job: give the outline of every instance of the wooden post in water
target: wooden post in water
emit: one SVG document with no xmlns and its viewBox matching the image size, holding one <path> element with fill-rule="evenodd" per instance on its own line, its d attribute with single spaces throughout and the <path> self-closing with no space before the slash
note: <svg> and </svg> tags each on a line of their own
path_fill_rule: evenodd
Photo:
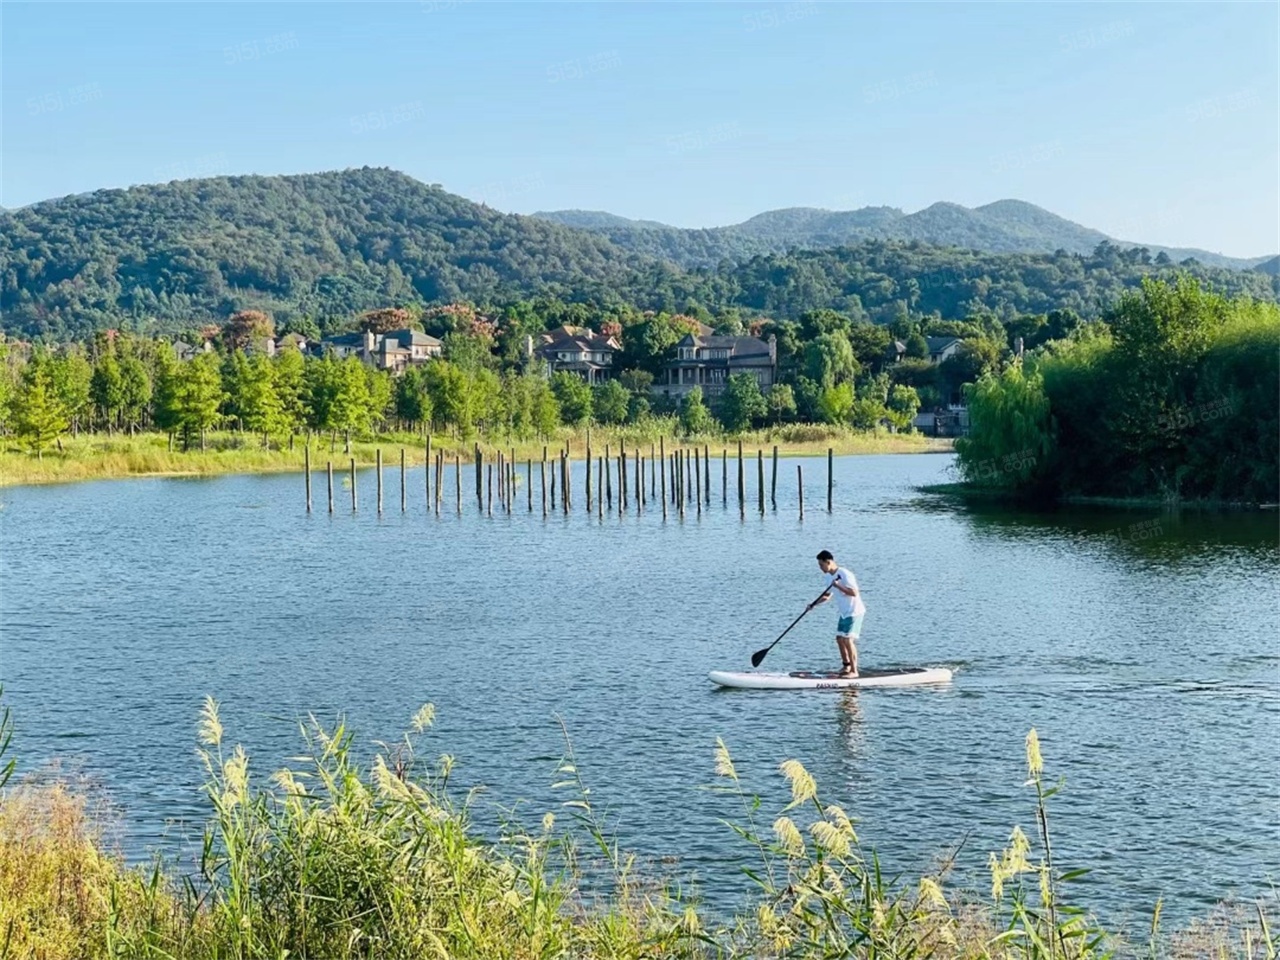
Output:
<svg viewBox="0 0 1280 960">
<path fill-rule="evenodd" d="M 829 446 L 827 461 L 827 509 L 829 513 L 832 512 L 833 500 L 833 450 Z"/>
<path fill-rule="evenodd" d="M 604 455 L 598 456 L 598 465 L 596 499 L 597 514 L 599 519 L 603 519 L 605 504 L 604 491 L 606 484 L 606 459 Z M 590 469 L 590 463 L 587 468 Z"/>
<path fill-rule="evenodd" d="M 546 469 L 545 455 L 540 464 L 540 486 L 542 509 L 542 514 L 545 520 L 548 513 L 547 496 Z"/>
<path fill-rule="evenodd" d="M 309 515 L 312 511 L 312 482 L 309 449 L 309 445 L 304 448 L 304 466 L 305 482 L 306 504 L 306 511 Z"/>
<path fill-rule="evenodd" d="M 400 448 L 400 483 L 401 505 L 402 513 L 407 511 L 406 468 L 406 455 L 404 447 Z"/>
<path fill-rule="evenodd" d="M 627 509 L 628 501 L 628 482 L 626 466 L 626 459 L 625 446 L 620 444 L 618 460 L 617 463 L 619 475 L 619 516 L 623 515 Z"/>
<path fill-rule="evenodd" d="M 799 511 L 799 519 L 803 520 L 804 514 L 804 497 L 802 471 L 801 465 L 797 463 L 797 480 Z"/>
<path fill-rule="evenodd" d="M 737 454 L 737 486 L 738 500 L 740 511 L 740 516 L 745 516 L 745 484 L 742 441 L 739 439 Z"/>
<path fill-rule="evenodd" d="M 533 513 L 532 482 L 532 457 L 527 459 L 527 476 L 526 478 L 527 492 L 528 512 Z"/>
<path fill-rule="evenodd" d="M 692 500 L 701 500 L 701 480 L 698 469 L 699 459 L 699 451 L 696 445 L 686 453 L 686 479 L 688 486 L 686 490 L 686 498 Z"/>
<path fill-rule="evenodd" d="M 383 512 L 383 484 L 382 453 L 380 448 L 376 448 L 376 491 L 377 511 L 379 515 Z"/>
<path fill-rule="evenodd" d="M 456 511 L 459 516 L 462 512 L 462 506 L 461 493 L 462 489 L 461 476 L 461 464 L 460 453 L 455 453 L 455 477 Z"/>
<path fill-rule="evenodd" d="M 604 492 L 606 499 L 606 506 L 611 512 L 613 503 L 612 478 L 612 467 L 610 461 L 611 457 L 610 450 L 610 445 L 606 443 L 603 461 L 605 465 L 604 474 Z"/>
<path fill-rule="evenodd" d="M 553 513 L 556 509 L 557 473 L 557 467 L 554 461 L 551 465 L 550 476 L 550 508 Z"/>
<path fill-rule="evenodd" d="M 571 480 L 570 471 L 571 467 L 567 450 L 561 454 L 562 486 L 562 509 L 566 516 L 569 512 L 571 504 Z"/>
<path fill-rule="evenodd" d="M 642 510 L 644 502 L 643 464 L 640 450 L 637 446 L 634 457 L 635 481 L 635 488 L 634 495 L 638 515 Z"/>
<path fill-rule="evenodd" d="M 765 512 L 765 495 L 764 468 L 762 452 L 758 447 L 757 455 L 758 477 L 758 506 L 760 514 L 763 516 Z"/>
<path fill-rule="evenodd" d="M 588 428 L 588 434 L 586 454 L 585 491 L 587 513 L 591 514 L 593 507 L 592 467 L 594 463 L 590 441 L 590 432 Z"/>
<path fill-rule="evenodd" d="M 431 480 L 431 474 L 436 465 L 437 459 L 432 456 L 432 446 L 429 426 L 428 425 L 425 447 L 424 472 L 424 482 L 426 502 L 430 513 L 433 504 L 431 492 L 432 487 Z M 436 481 L 437 493 L 438 495 L 439 475 L 437 471 Z"/>
<path fill-rule="evenodd" d="M 681 484 L 681 498 L 686 507 L 688 506 L 690 488 L 692 485 L 692 458 L 688 449 L 682 449 L 680 462 L 682 475 Z"/>
<path fill-rule="evenodd" d="M 655 466 L 654 467 L 656 451 L 654 445 L 651 441 L 650 447 L 649 468 L 649 485 L 648 496 L 652 497 L 656 496 L 657 490 L 657 486 Z"/>
<path fill-rule="evenodd" d="M 475 480 L 477 503 L 479 507 L 482 511 L 484 507 L 483 496 L 483 465 L 482 467 L 483 456 L 479 444 L 477 443 L 474 450 L 475 466 Z"/>
<path fill-rule="evenodd" d="M 487 486 L 487 515 L 492 517 L 492 510 L 494 490 L 493 477 L 494 469 L 494 465 L 491 461 L 487 466 L 486 472 Z"/>
<path fill-rule="evenodd" d="M 772 447 L 772 464 L 771 477 L 770 496 L 772 509 L 776 510 L 776 492 L 778 464 L 778 448 L 776 444 Z"/>
<path fill-rule="evenodd" d="M 663 503 L 662 516 L 667 517 L 667 444 L 659 435 L 658 442 L 658 461 L 657 465 L 659 474 L 662 474 L 662 505 Z"/>
<path fill-rule="evenodd" d="M 727 507 L 727 447 L 722 450 L 722 506 Z"/>
<path fill-rule="evenodd" d="M 696 507 L 696 514 L 700 519 L 702 511 L 702 492 L 703 486 L 702 482 L 703 466 L 699 451 L 695 445 L 694 452 L 694 474 L 695 484 L 694 488 Z"/>
<path fill-rule="evenodd" d="M 328 509 L 329 514 L 334 514 L 334 496 L 333 473 L 333 466 L 331 460 L 327 462 Z"/>
<path fill-rule="evenodd" d="M 439 517 L 441 511 L 442 499 L 443 462 L 444 458 L 443 452 L 438 452 L 435 458 L 435 489 L 433 498 L 435 515 Z"/>
<path fill-rule="evenodd" d="M 685 451 L 685 497 L 689 497 L 692 493 L 692 499 L 699 500 L 703 497 L 703 484 L 698 473 L 698 445 L 694 444 L 694 448 Z"/>
<path fill-rule="evenodd" d="M 505 459 L 503 451 L 499 450 L 495 453 L 498 475 L 497 483 L 498 485 L 498 496 L 500 503 L 504 500 L 505 463 Z"/>
<path fill-rule="evenodd" d="M 660 495 L 663 519 L 667 518 L 668 497 L 667 496 L 667 477 L 666 458 L 664 446 L 660 442 L 660 448 L 662 459 L 658 466 L 658 472 L 660 475 Z"/>
<path fill-rule="evenodd" d="M 673 490 L 676 504 L 679 512 L 683 513 L 684 496 L 683 485 L 683 451 L 677 448 L 673 453 Z"/>
<path fill-rule="evenodd" d="M 352 497 L 352 509 L 355 513 L 358 508 L 357 486 L 356 479 L 356 466 L 355 457 L 350 458 L 350 477 Z"/>
<path fill-rule="evenodd" d="M 706 505 L 710 506 L 711 500 L 711 485 L 710 464 L 709 445 L 704 444 L 703 451 L 704 480 Z"/>
</svg>

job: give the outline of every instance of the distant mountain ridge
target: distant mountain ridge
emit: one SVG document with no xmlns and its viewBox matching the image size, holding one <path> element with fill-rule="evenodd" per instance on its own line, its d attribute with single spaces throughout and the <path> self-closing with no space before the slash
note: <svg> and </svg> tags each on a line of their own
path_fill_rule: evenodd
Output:
<svg viewBox="0 0 1280 960">
<path fill-rule="evenodd" d="M 314 174 L 218 177 L 95 191 L 0 212 L 0 333 L 28 339 L 82 339 L 109 327 L 147 334 L 184 332 L 247 308 L 268 310 L 279 323 L 313 321 L 323 330 L 344 329 L 365 310 L 466 301 L 502 310 L 518 301 L 544 298 L 585 306 L 599 316 L 633 316 L 645 310 L 693 313 L 741 309 L 749 314 L 794 319 L 809 310 L 832 309 L 883 324 L 909 312 L 953 319 L 988 313 L 1004 317 L 1066 309 L 1094 318 L 1148 276 L 1170 277 L 1182 269 L 1112 245 L 1085 252 L 994 253 L 921 241 L 946 227 L 1005 241 L 1030 225 L 1017 206 L 998 204 L 976 220 L 965 208 L 941 203 L 910 217 L 888 207 L 838 213 L 806 210 L 773 211 L 742 224 L 734 242 L 756 245 L 763 253 L 736 262 L 721 257 L 712 270 L 684 270 L 662 249 L 665 243 L 709 259 L 724 251 L 725 238 L 715 231 L 682 231 L 660 225 L 607 228 L 652 239 L 657 257 L 612 242 L 604 232 L 499 212 L 393 170 L 367 167 Z M 1219 291 L 1280 301 L 1279 259 L 1273 258 L 1254 271 L 1195 265 L 1185 270 Z M 829 248 L 768 252 L 778 235 L 841 238 L 852 230 L 885 230 L 911 230 L 906 240 L 868 239 Z"/>
<path fill-rule="evenodd" d="M 1254 269 L 1273 257 L 1235 258 L 1198 249 L 1165 247 L 1112 238 L 1100 231 L 1076 223 L 1028 202 L 1008 198 L 973 208 L 941 201 L 910 215 L 895 207 L 866 207 L 845 212 L 801 207 L 766 211 L 737 224 L 712 228 L 680 228 L 648 220 L 633 220 L 602 211 L 565 210 L 533 213 L 534 217 L 606 235 L 615 245 L 638 253 L 662 257 L 686 268 L 714 266 L 724 260 L 740 262 L 753 256 L 784 252 L 789 249 L 826 249 L 875 240 L 903 240 L 996 253 L 1048 253 L 1060 250 L 1082 254 L 1091 253 L 1099 243 L 1109 242 L 1124 249 L 1146 247 L 1154 258 L 1162 253 L 1176 263 L 1191 257 L 1205 265 L 1238 269 Z"/>
</svg>

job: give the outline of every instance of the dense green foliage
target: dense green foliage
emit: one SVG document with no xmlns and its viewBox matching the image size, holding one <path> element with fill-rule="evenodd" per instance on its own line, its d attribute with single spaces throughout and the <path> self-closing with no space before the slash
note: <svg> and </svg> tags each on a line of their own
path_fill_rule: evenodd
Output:
<svg viewBox="0 0 1280 960">
<path fill-rule="evenodd" d="M 809 310 L 827 308 L 883 323 L 912 314 L 954 319 L 992 314 L 1007 322 L 1020 315 L 1070 310 L 1087 318 L 1097 317 L 1148 276 L 1172 278 L 1177 270 L 1155 264 L 1144 250 L 1123 251 L 1108 244 L 1087 255 L 1061 253 L 996 255 L 910 243 L 870 241 L 856 247 L 755 258 L 728 273 L 735 306 L 781 317 L 795 317 Z M 1182 270 L 1228 295 L 1246 295 L 1259 299 L 1276 301 L 1280 287 L 1274 278 L 1255 271 L 1237 271 L 1190 266 Z"/>
<path fill-rule="evenodd" d="M 1087 325 L 1066 340 L 1050 342 L 1028 360 L 1028 374 L 1014 367 L 999 376 L 989 375 L 969 390 L 972 435 L 957 443 L 961 468 L 969 482 L 1047 496 L 1082 495 L 1275 503 L 1280 494 L 1280 308 L 1242 298 L 1229 299 L 1206 291 L 1188 277 L 1174 284 L 1151 282 L 1124 298 L 1102 323 Z"/>
<path fill-rule="evenodd" d="M 99 191 L 0 213 L 0 302 L 6 331 L 79 339 L 105 327 L 127 327 L 143 332 L 181 329 L 252 306 L 275 310 L 281 317 L 306 316 L 318 319 L 407 302 L 446 302 L 464 297 L 480 301 L 540 291 L 602 297 L 606 288 L 634 276 L 629 256 L 593 233 L 571 230 L 531 218 L 505 215 L 389 170 L 368 169 L 283 177 L 226 177 Z"/>
<path fill-rule="evenodd" d="M 706 229 L 683 229 L 652 221 L 636 221 L 603 212 L 572 210 L 538 213 L 533 216 L 572 227 L 597 231 L 624 249 L 669 260 L 687 268 L 718 266 L 724 260 L 739 262 L 755 256 L 783 253 L 793 249 L 822 249 L 853 245 L 869 240 L 917 241 L 931 245 L 966 248 L 992 253 L 1048 253 L 1059 250 L 1086 255 L 1111 238 L 1027 202 L 1004 200 L 971 209 L 951 203 L 936 203 L 911 215 L 891 207 L 867 207 L 851 211 L 796 208 L 767 211 L 737 225 Z M 1191 257 L 1210 266 L 1245 268 L 1253 266 L 1259 261 L 1234 259 L 1200 250 L 1149 247 L 1150 254 L 1178 262 Z M 1118 243 L 1127 249 L 1135 244 Z"/>
<path fill-rule="evenodd" d="M 708 253 L 702 269 L 685 270 L 673 261 L 691 259 L 662 249 L 624 249 L 599 233 L 497 212 L 390 170 L 368 169 L 282 177 L 225 177 L 94 192 L 0 213 L 0 322 L 9 335 L 55 340 L 82 339 L 110 327 L 150 335 L 188 331 L 250 307 L 272 312 L 283 328 L 311 334 L 340 328 L 359 312 L 469 300 L 487 311 L 521 299 L 552 298 L 579 306 L 597 324 L 617 310 L 730 314 L 736 309 L 785 320 L 826 308 L 883 323 L 912 314 L 956 320 L 986 312 L 1004 319 L 1068 308 L 1087 318 L 1096 316 L 1147 275 L 1168 276 L 1174 267 L 1169 258 L 1103 244 L 1087 253 L 1074 243 L 1054 253 L 982 253 L 926 244 L 923 240 L 983 247 L 980 233 L 906 232 L 901 240 L 865 239 L 855 232 L 831 238 L 850 247 L 799 253 L 768 243 L 721 262 L 721 253 Z M 1188 264 L 1186 269 L 1226 293 L 1276 300 L 1280 283 L 1273 274 Z M 988 249 L 1027 250 L 1028 246 L 987 244 Z M 671 331 L 654 330 L 655 342 Z"/>
</svg>

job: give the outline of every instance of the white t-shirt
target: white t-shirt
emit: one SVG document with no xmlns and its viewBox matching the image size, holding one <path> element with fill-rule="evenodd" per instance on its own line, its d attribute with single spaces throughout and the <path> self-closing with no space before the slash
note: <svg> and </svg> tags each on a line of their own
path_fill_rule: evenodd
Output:
<svg viewBox="0 0 1280 960">
<path fill-rule="evenodd" d="M 840 618 L 861 616 L 865 614 L 865 605 L 862 601 L 860 591 L 858 597 L 853 597 L 835 588 L 836 583 L 851 589 L 858 589 L 856 579 L 851 571 L 839 566 L 831 582 L 833 584 L 830 589 L 834 603 Z"/>
</svg>

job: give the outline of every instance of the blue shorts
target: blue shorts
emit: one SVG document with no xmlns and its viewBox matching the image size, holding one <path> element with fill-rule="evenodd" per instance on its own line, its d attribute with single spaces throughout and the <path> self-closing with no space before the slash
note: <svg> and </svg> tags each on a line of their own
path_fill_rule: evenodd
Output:
<svg viewBox="0 0 1280 960">
<path fill-rule="evenodd" d="M 860 615 L 840 618 L 837 625 L 837 637 L 847 637 L 853 639 L 859 638 L 864 615 Z"/>
</svg>

